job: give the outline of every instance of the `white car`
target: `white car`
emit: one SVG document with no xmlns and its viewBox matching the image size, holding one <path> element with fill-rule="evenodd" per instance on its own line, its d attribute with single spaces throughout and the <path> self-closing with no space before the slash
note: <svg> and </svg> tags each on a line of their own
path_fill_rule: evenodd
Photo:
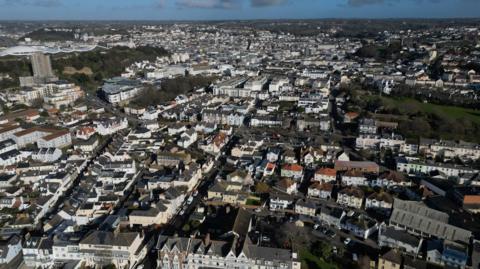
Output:
<svg viewBox="0 0 480 269">
<path fill-rule="evenodd" d="M 347 238 L 344 240 L 344 244 L 346 245 L 350 244 L 352 240 L 350 239 L 352 238 Z"/>
</svg>

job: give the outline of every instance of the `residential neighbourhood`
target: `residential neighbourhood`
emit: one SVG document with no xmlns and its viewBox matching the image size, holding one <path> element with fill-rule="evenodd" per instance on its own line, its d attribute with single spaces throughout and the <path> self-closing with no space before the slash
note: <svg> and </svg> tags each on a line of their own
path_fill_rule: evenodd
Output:
<svg viewBox="0 0 480 269">
<path fill-rule="evenodd" d="M 277 24 L 205 22 L 98 24 L 99 29 L 52 22 L 33 31 L 0 22 L 0 36 L 18 40 L 17 45 L 0 45 L 0 259 L 0 268 L 366 268 L 480 268 L 480 101 L 479 96 L 480 30 L 477 20 L 445 24 L 410 22 L 412 29 L 388 27 L 367 35 L 346 35 L 350 23 L 323 22 L 308 35 L 293 32 L 303 23 L 282 21 Z M 39 31 L 46 33 L 74 33 L 73 41 L 36 39 L 30 35 Z M 29 67 L 19 76 L 1 63 L 15 57 Z M 118 61 L 115 72 L 97 69 L 92 61 L 99 64 L 106 54 Z"/>
</svg>

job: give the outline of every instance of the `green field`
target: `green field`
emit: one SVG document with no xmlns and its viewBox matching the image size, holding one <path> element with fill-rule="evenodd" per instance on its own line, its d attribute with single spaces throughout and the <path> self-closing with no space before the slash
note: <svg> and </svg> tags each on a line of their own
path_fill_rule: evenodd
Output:
<svg viewBox="0 0 480 269">
<path fill-rule="evenodd" d="M 410 115 L 416 114 L 419 112 L 436 114 L 437 115 L 445 118 L 446 119 L 456 120 L 461 119 L 466 119 L 476 123 L 480 125 L 480 110 L 476 110 L 459 107 L 451 106 L 438 105 L 429 103 L 423 103 L 418 101 L 414 99 L 404 98 L 392 98 L 382 97 L 382 101 L 384 105 L 387 110 L 398 109 L 401 114 Z"/>
<path fill-rule="evenodd" d="M 326 262 L 323 258 L 315 256 L 309 251 L 305 249 L 301 249 L 299 253 L 300 259 L 302 263 L 302 269 L 339 269 L 337 268 L 339 267 L 334 264 Z"/>
<path fill-rule="evenodd" d="M 399 97 L 391 97 L 371 95 L 363 91 L 358 91 L 352 100 L 353 107 L 360 112 L 366 112 L 372 116 L 385 121 L 393 121 L 399 123 L 397 131 L 405 137 L 410 139 L 427 138 L 455 140 L 462 140 L 472 142 L 480 143 L 480 110 L 454 106 L 425 103 L 415 99 Z"/>
</svg>

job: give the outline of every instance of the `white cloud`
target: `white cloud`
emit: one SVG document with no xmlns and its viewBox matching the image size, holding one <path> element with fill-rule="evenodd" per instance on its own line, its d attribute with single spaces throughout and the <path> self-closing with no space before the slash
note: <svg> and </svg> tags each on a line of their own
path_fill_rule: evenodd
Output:
<svg viewBox="0 0 480 269">
<path fill-rule="evenodd" d="M 241 4 L 242 0 L 177 0 L 176 4 L 181 7 L 188 8 L 213 8 L 228 9 L 237 8 L 241 6 Z"/>
</svg>

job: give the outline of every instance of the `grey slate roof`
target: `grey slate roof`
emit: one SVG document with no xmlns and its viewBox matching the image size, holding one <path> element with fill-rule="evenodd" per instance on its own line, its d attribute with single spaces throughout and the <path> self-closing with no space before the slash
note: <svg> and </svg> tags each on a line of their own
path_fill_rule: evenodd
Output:
<svg viewBox="0 0 480 269">
<path fill-rule="evenodd" d="M 435 236 L 439 238 L 455 241 L 459 241 L 468 243 L 472 234 L 470 231 L 448 224 L 448 214 L 429 208 L 421 202 L 399 200 L 401 199 L 394 199 L 394 208 L 390 220 L 390 224 L 400 225 L 401 226 L 406 227 L 411 230 L 420 231 L 423 233 Z"/>
<path fill-rule="evenodd" d="M 124 246 L 130 246 L 138 235 L 138 233 L 133 232 L 121 233 L 115 234 L 111 232 L 99 231 L 94 231 L 88 235 L 82 240 L 81 240 L 80 244 L 97 245 L 103 245 Z"/>
</svg>

